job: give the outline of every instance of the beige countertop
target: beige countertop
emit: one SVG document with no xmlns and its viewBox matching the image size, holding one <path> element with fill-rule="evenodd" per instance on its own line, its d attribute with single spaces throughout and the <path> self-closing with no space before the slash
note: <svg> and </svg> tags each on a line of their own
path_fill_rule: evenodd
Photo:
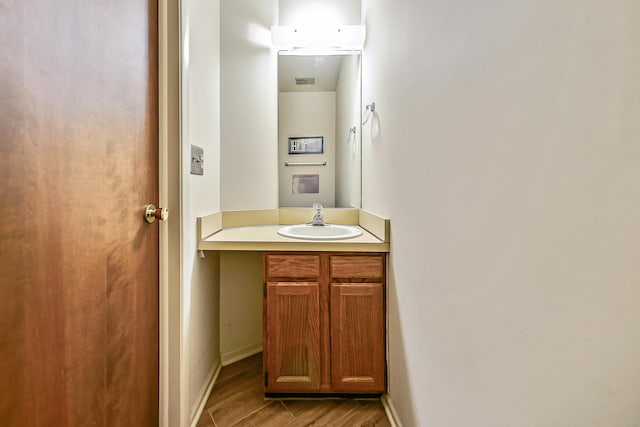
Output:
<svg viewBox="0 0 640 427">
<path fill-rule="evenodd" d="M 315 210 L 306 208 L 283 208 L 283 209 L 218 212 L 198 218 L 198 250 L 235 251 L 312 251 L 355 252 L 389 252 L 389 220 L 358 209 L 325 209 L 325 218 L 329 223 L 355 226 L 363 230 L 363 235 L 351 239 L 312 241 L 285 237 L 278 234 L 278 230 L 285 225 L 307 223 L 313 216 Z"/>
<path fill-rule="evenodd" d="M 363 231 L 362 235 L 351 239 L 314 241 L 290 238 L 279 235 L 277 231 L 284 225 L 261 225 L 253 226 L 226 228 L 198 241 L 198 250 L 250 251 L 267 251 L 274 250 L 297 251 L 330 251 L 353 252 L 389 252 L 389 243 L 383 241 L 359 226 Z"/>
</svg>

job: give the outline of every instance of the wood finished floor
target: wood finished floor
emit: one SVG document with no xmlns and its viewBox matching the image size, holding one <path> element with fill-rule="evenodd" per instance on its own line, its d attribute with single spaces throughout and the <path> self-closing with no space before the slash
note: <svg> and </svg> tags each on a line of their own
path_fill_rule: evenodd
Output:
<svg viewBox="0 0 640 427">
<path fill-rule="evenodd" d="M 257 426 L 264 427 L 299 426 L 344 426 L 391 427 L 379 399 L 336 399 L 314 400 L 291 400 L 287 399 L 273 400 L 264 398 L 262 379 L 262 353 L 223 368 L 220 373 L 212 390 L 199 421 L 196 427 L 234 427 Z"/>
</svg>

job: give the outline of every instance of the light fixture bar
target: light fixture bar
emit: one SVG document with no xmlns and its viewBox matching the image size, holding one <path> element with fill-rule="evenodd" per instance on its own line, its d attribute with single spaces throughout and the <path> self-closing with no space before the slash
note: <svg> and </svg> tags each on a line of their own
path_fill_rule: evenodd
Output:
<svg viewBox="0 0 640 427">
<path fill-rule="evenodd" d="M 366 36 L 365 26 L 361 25 L 306 25 L 304 26 L 277 26 L 271 27 L 272 43 L 275 48 L 288 50 L 295 49 L 321 49 L 362 50 Z"/>
</svg>

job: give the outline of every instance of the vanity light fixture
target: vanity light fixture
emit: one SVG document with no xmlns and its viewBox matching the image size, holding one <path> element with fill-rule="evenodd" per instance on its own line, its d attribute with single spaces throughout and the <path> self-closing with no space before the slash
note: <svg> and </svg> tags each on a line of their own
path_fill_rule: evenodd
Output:
<svg viewBox="0 0 640 427">
<path fill-rule="evenodd" d="M 271 27 L 272 44 L 275 48 L 285 50 L 312 50 L 316 49 L 325 50 L 329 49 L 344 50 L 362 50 L 366 36 L 364 25 L 305 25 L 303 26 L 275 26 Z"/>
</svg>

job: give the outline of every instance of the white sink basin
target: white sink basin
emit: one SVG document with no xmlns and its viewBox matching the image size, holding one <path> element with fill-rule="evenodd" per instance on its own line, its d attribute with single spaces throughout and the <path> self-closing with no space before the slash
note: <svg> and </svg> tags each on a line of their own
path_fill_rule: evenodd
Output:
<svg viewBox="0 0 640 427">
<path fill-rule="evenodd" d="M 335 240 L 350 239 L 359 236 L 363 234 L 362 230 L 357 227 L 333 224 L 322 226 L 316 226 L 304 224 L 297 225 L 285 226 L 278 230 L 278 234 L 291 238 L 307 240 Z"/>
</svg>

